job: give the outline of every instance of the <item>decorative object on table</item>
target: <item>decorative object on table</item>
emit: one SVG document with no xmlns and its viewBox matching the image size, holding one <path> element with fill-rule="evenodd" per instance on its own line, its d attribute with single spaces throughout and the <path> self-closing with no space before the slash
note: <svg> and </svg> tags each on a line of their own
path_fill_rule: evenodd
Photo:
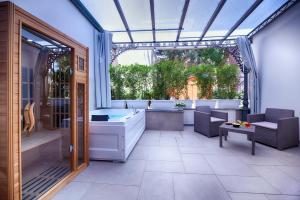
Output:
<svg viewBox="0 0 300 200">
<path fill-rule="evenodd" d="M 232 123 L 232 126 L 236 128 L 239 128 L 241 125 L 242 124 L 236 123 Z"/>
<path fill-rule="evenodd" d="M 186 107 L 186 104 L 182 102 L 179 102 L 175 104 L 175 107 L 179 108 L 177 109 L 182 109 Z"/>
<path fill-rule="evenodd" d="M 34 102 L 31 104 L 29 103 L 25 106 L 24 111 L 24 119 L 25 123 L 24 128 L 24 132 L 26 132 L 29 137 L 35 125 L 35 121 L 34 110 L 35 103 Z"/>
</svg>

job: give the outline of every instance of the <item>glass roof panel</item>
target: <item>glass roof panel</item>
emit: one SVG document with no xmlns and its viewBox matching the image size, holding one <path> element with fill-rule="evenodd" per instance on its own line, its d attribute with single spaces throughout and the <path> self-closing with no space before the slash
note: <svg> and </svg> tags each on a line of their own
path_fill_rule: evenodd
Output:
<svg viewBox="0 0 300 200">
<path fill-rule="evenodd" d="M 207 36 L 225 36 L 228 31 L 242 16 L 251 6 L 255 1 L 256 0 L 227 0 L 225 4 L 213 23 L 206 35 Z"/>
<path fill-rule="evenodd" d="M 145 32 L 132 32 L 132 35 L 134 42 L 152 42 L 153 40 L 153 38 L 152 31 L 149 31 Z"/>
<path fill-rule="evenodd" d="M 174 41 L 176 40 L 177 32 L 179 31 L 157 31 L 156 34 L 156 40 L 159 41 Z"/>
<path fill-rule="evenodd" d="M 114 0 L 81 0 L 81 1 L 84 5 L 91 13 L 104 29 L 112 31 L 113 30 L 125 30 L 125 28 L 123 24 L 119 14 L 113 1 Z"/>
<path fill-rule="evenodd" d="M 184 5 L 185 0 L 158 0 L 154 1 L 155 18 L 156 24 L 156 28 L 162 29 L 169 28 L 178 28 L 180 20 L 180 19 Z"/>
<path fill-rule="evenodd" d="M 212 15 L 214 11 L 217 7 L 219 0 L 209 0 L 211 1 L 203 0 L 193 0 L 195 1 L 190 1 L 190 2 L 187 14 L 184 23 L 183 27 L 184 29 L 181 34 L 181 40 L 195 40 L 199 39 L 200 36 L 207 23 Z"/>
<path fill-rule="evenodd" d="M 256 9 L 232 34 L 233 35 L 246 35 L 248 34 L 257 26 L 263 21 L 267 18 L 281 6 L 286 2 L 289 0 L 264 0 Z"/>
<path fill-rule="evenodd" d="M 129 28 L 133 30 L 136 29 L 150 29 L 152 28 L 151 17 L 150 5 L 149 0 L 121 0 L 119 1 L 127 21 Z"/>
<path fill-rule="evenodd" d="M 129 36 L 128 36 L 127 32 L 113 32 L 115 33 L 111 33 L 113 34 L 112 41 L 115 42 L 130 42 Z"/>
</svg>

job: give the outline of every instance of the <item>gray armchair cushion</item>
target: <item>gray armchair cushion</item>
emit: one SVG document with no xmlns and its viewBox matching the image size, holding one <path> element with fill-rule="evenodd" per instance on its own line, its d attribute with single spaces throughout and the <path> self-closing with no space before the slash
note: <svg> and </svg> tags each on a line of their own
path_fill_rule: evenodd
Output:
<svg viewBox="0 0 300 200">
<path fill-rule="evenodd" d="M 268 122 L 266 121 L 261 121 L 263 122 L 258 122 L 252 123 L 253 125 L 262 127 L 276 130 L 277 128 L 277 123 Z"/>
<path fill-rule="evenodd" d="M 210 119 L 211 122 L 224 121 L 225 123 L 225 120 L 220 118 L 212 117 Z"/>
<path fill-rule="evenodd" d="M 283 118 L 294 117 L 294 110 L 283 109 L 271 108 L 267 108 L 265 114 L 265 121 L 274 122 L 272 123 L 277 123 L 280 118 Z"/>
</svg>

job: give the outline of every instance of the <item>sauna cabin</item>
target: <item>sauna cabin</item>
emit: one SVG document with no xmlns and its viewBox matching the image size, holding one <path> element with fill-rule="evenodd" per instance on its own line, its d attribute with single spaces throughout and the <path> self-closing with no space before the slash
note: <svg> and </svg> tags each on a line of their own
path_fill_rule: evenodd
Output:
<svg viewBox="0 0 300 200">
<path fill-rule="evenodd" d="M 74 176 L 88 165 L 88 64 L 88 49 L 71 38 L 9 2 L 1 2 L 0 7 L 0 126 L 0 199 L 28 200 L 35 199 L 49 199 L 60 188 L 69 182 Z"/>
</svg>

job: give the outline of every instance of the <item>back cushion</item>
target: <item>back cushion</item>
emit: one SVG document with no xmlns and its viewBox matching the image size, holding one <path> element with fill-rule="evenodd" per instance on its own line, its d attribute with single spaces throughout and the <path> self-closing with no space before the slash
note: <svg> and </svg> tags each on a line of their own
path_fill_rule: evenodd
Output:
<svg viewBox="0 0 300 200">
<path fill-rule="evenodd" d="M 294 110 L 283 109 L 267 108 L 266 110 L 265 117 L 266 121 L 273 122 L 273 123 L 277 123 L 279 119 L 283 118 L 294 117 Z"/>
<path fill-rule="evenodd" d="M 211 109 L 210 106 L 197 106 L 196 109 L 196 111 L 204 112 L 205 113 L 209 113 L 210 114 L 211 113 Z"/>
</svg>

